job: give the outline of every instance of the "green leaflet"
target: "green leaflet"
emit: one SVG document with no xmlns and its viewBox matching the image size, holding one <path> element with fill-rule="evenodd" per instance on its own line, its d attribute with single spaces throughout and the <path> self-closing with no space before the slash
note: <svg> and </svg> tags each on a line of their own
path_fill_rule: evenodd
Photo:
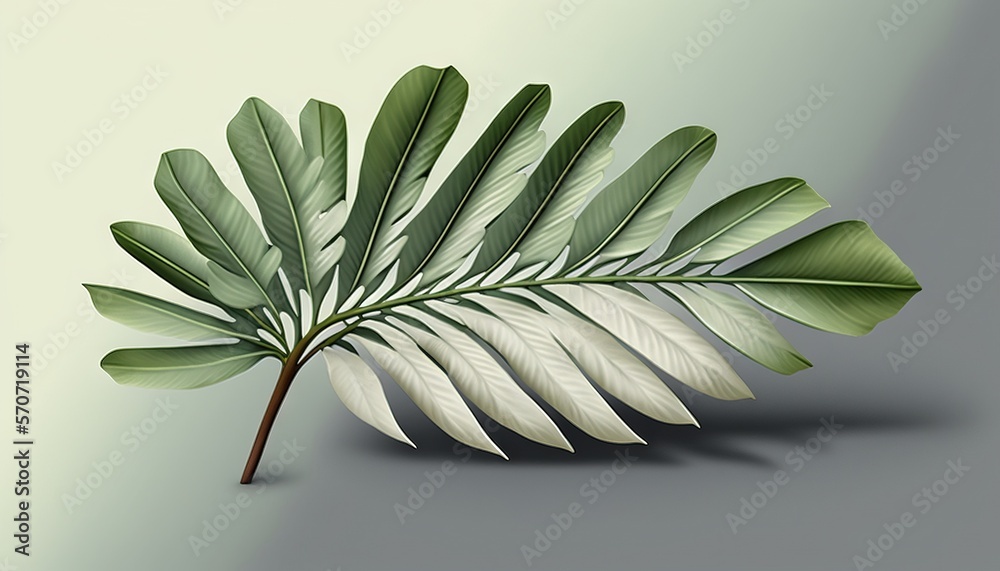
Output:
<svg viewBox="0 0 1000 571">
<path fill-rule="evenodd" d="M 423 189 L 427 176 L 457 125 L 467 97 L 467 83 L 454 68 L 437 69 L 424 66 L 410 71 L 399 80 L 387 96 L 367 138 L 359 176 L 357 196 L 343 231 L 347 246 L 340 264 L 341 292 L 350 292 L 360 285 L 367 285 L 393 262 L 403 245 L 392 232 L 392 225 L 411 210 Z"/>
<path fill-rule="evenodd" d="M 160 299 L 124 289 L 89 284 L 85 284 L 96 309 L 103 316 L 138 330 L 191 341 L 226 338 L 238 338 L 257 343 L 256 337 L 240 333 L 234 327 L 234 323 Z"/>
<path fill-rule="evenodd" d="M 299 121 L 303 149 L 309 162 L 322 157 L 322 166 L 319 177 L 325 181 L 324 192 L 328 194 L 329 203 L 334 204 L 346 197 L 347 162 L 347 135 L 346 120 L 342 111 L 336 106 L 311 98 L 300 112 Z"/>
<path fill-rule="evenodd" d="M 571 216 L 586 197 L 587 192 L 600 182 L 604 169 L 611 160 L 610 142 L 624 121 L 624 106 L 618 102 L 608 102 L 593 107 L 573 123 L 550 148 L 528 180 L 526 187 L 506 210 L 487 228 L 482 247 L 469 273 L 490 272 L 500 266 L 516 250 L 520 255 L 511 272 L 539 261 L 552 261 L 567 243 L 573 230 L 574 220 Z"/>
<path fill-rule="evenodd" d="M 257 319 L 254 314 L 225 306 L 210 292 L 208 283 L 210 275 L 207 259 L 186 240 L 174 232 L 154 225 L 137 222 L 118 222 L 111 225 L 112 234 L 117 243 L 127 252 L 165 281 L 184 293 L 194 298 L 219 306 L 236 320 L 234 326 L 242 333 L 253 334 L 259 325 L 252 322 Z"/>
<path fill-rule="evenodd" d="M 105 356 L 101 363 L 102 368 L 118 383 L 126 385 L 162 389 L 187 389 L 200 388 L 223 381 L 247 370 L 264 358 L 275 353 L 250 344 L 241 342 L 227 345 L 202 345 L 178 347 L 117 349 Z"/>
<path fill-rule="evenodd" d="M 739 269 L 725 276 L 756 301 L 778 313 L 815 328 L 854 336 L 866 334 L 878 323 L 896 314 L 920 288 L 912 272 L 871 230 L 864 221 L 845 221 L 824 228 Z"/>
<path fill-rule="evenodd" d="M 789 343 L 763 313 L 733 296 L 699 284 L 664 284 L 664 290 L 680 302 L 714 333 L 731 346 L 755 361 L 775 371 L 787 375 L 809 367 L 811 363 Z"/>
<path fill-rule="evenodd" d="M 260 211 L 264 227 L 272 243 L 281 251 L 282 267 L 293 291 L 304 290 L 314 297 L 313 290 L 333 268 L 341 248 L 329 246 L 339 231 L 343 220 L 321 220 L 319 216 L 333 208 L 338 198 L 338 190 L 320 177 L 324 162 L 322 157 L 309 159 L 292 130 L 280 114 L 261 100 L 251 97 L 228 125 L 227 134 L 228 142 Z M 330 110 L 324 110 L 328 122 L 336 123 Z M 321 133 L 318 138 L 335 138 L 335 134 Z M 317 109 L 314 113 L 318 116 L 322 112 Z M 318 136 L 310 133 L 313 140 Z"/>
<path fill-rule="evenodd" d="M 194 247 L 209 259 L 209 288 L 213 295 L 222 295 L 231 299 L 233 307 L 250 307 L 254 305 L 268 305 L 274 314 L 278 313 L 274 299 L 269 294 L 268 288 L 277 271 L 281 256 L 280 251 L 266 242 L 257 225 L 243 206 L 226 188 L 204 156 L 194 150 L 176 150 L 163 154 L 154 183 L 161 198 L 178 220 Z"/>
<path fill-rule="evenodd" d="M 529 85 L 522 89 L 501 111 L 425 206 L 404 231 L 407 241 L 400 255 L 401 284 L 418 272 L 422 272 L 421 285 L 431 284 L 458 267 L 464 258 L 481 241 L 486 226 L 503 211 L 524 187 L 526 176 L 519 171 L 536 160 L 544 150 L 544 135 L 537 130 L 548 110 L 551 96 L 547 85 Z"/>
<path fill-rule="evenodd" d="M 714 153 L 717 137 L 712 131 L 702 127 L 692 126 L 678 130 L 664 138 L 651 148 L 623 174 L 596 195 L 580 215 L 572 236 L 566 271 L 570 271 L 596 255 L 601 262 L 633 256 L 644 251 L 662 235 L 677 205 L 684 199 L 697 176 Z"/>
<path fill-rule="evenodd" d="M 191 297 L 214 304 L 219 302 L 210 293 L 208 285 L 209 276 L 207 259 L 182 237 L 167 229 L 153 225 L 139 222 L 118 222 L 111 225 L 112 236 L 120 246 L 137 260 L 173 286 Z"/>
<path fill-rule="evenodd" d="M 694 218 L 677 233 L 661 258 L 666 264 L 675 261 L 699 249 L 691 263 L 704 263 L 720 261 L 729 258 L 798 223 L 830 205 L 802 180 L 793 178 L 782 178 L 742 190 L 718 202 Z"/>
</svg>

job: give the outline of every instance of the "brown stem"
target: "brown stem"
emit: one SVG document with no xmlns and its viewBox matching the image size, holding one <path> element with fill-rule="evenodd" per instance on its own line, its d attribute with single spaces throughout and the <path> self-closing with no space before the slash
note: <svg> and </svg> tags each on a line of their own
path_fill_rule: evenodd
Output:
<svg viewBox="0 0 1000 571">
<path fill-rule="evenodd" d="M 242 484 L 250 484 L 258 466 L 271 430 L 281 405 L 288 391 L 293 380 L 301 365 L 298 361 L 301 354 L 301 348 L 296 348 L 288 357 L 281 370 L 275 387 L 262 420 L 240 482 Z"/>
</svg>

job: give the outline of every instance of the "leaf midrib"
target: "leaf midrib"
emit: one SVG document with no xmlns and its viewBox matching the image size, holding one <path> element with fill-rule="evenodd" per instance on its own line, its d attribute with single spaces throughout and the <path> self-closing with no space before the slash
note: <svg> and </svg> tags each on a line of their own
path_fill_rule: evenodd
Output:
<svg viewBox="0 0 1000 571">
<path fill-rule="evenodd" d="M 815 285 L 831 287 L 856 287 L 910 291 L 920 291 L 919 285 L 841 280 L 828 280 L 811 278 L 765 277 L 649 275 L 645 276 L 611 276 L 587 276 L 565 277 L 470 286 L 463 288 L 433 292 L 384 301 L 370 306 L 358 307 L 340 314 L 333 315 L 317 325 L 305 336 L 304 341 L 308 343 L 326 328 L 337 323 L 369 313 L 425 301 L 509 288 L 519 288 L 566 284 L 577 285 L 592 283 L 720 283 L 734 285 L 744 283 Z M 353 324 L 360 324 L 360 319 Z"/>
</svg>

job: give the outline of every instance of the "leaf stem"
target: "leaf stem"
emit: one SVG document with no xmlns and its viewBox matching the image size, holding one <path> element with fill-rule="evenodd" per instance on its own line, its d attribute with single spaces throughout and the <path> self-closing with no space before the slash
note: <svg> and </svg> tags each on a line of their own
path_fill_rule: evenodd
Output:
<svg viewBox="0 0 1000 571">
<path fill-rule="evenodd" d="M 306 345 L 300 342 L 284 361 L 277 382 L 262 419 L 240 482 L 242 485 L 251 483 L 263 453 L 264 449 L 278 412 L 296 374 L 301 366 L 297 359 Z"/>
</svg>

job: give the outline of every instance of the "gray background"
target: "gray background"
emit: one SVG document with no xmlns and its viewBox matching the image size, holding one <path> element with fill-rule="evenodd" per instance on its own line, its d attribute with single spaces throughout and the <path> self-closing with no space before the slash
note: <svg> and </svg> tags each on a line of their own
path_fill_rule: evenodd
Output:
<svg viewBox="0 0 1000 571">
<path fill-rule="evenodd" d="M 526 567 L 520 550 L 574 501 L 584 502 L 584 514 L 532 565 L 540 569 L 851 569 L 887 524 L 912 511 L 917 521 L 875 564 L 876 569 L 996 569 L 998 498 L 997 416 L 998 280 L 991 280 L 960 311 L 945 297 L 999 251 L 997 151 L 1000 146 L 997 64 L 1000 4 L 988 1 L 928 2 L 886 38 L 878 27 L 902 2 L 686 2 L 583 2 L 564 20 L 549 20 L 559 2 L 402 4 L 402 9 L 356 57 L 345 58 L 341 47 L 387 3 L 267 3 L 248 0 L 221 15 L 213 2 L 174 2 L 141 9 L 124 2 L 68 4 L 25 47 L 4 50 L 2 255 L 5 269 L 26 262 L 32 271 L 4 284 L 4 340 L 58 348 L 35 378 L 34 554 L 30 560 L 6 554 L 9 569 L 343 569 L 516 569 Z M 899 314 L 860 339 L 838 336 L 781 321 L 778 326 L 816 367 L 786 378 L 737 356 L 734 364 L 758 398 L 727 403 L 681 392 L 703 428 L 663 426 L 612 403 L 649 445 L 628 448 L 638 459 L 590 506 L 579 487 L 611 467 L 619 447 L 594 441 L 563 421 L 558 422 L 578 451 L 573 455 L 531 444 L 502 429 L 493 435 L 511 461 L 475 452 L 468 460 L 390 384 L 389 399 L 417 450 L 390 440 L 351 416 L 335 397 L 321 362 L 311 363 L 297 379 L 278 420 L 263 461 L 277 461 L 284 440 L 306 449 L 264 488 L 236 484 L 277 371 L 273 362 L 210 389 L 183 393 L 118 388 L 96 366 L 102 353 L 115 347 L 159 342 L 88 314 L 80 282 L 125 278 L 129 287 L 180 299 L 114 248 L 106 225 L 124 218 L 173 225 L 150 185 L 158 153 L 177 146 L 199 147 L 221 168 L 230 163 L 223 127 L 247 95 L 261 95 L 292 119 L 308 96 L 338 103 L 349 116 L 352 168 L 357 169 L 364 134 L 385 92 L 402 72 L 417 64 L 456 65 L 474 88 L 481 77 L 500 85 L 468 113 L 441 164 L 447 168 L 521 84 L 551 82 L 554 107 L 544 126 L 551 139 L 578 114 L 601 99 L 621 99 L 630 111 L 609 176 L 615 176 L 660 136 L 685 124 L 705 124 L 720 133 L 720 148 L 674 220 L 681 223 L 720 197 L 717 186 L 750 148 L 775 135 L 775 121 L 805 102 L 812 86 L 824 85 L 835 94 L 747 183 L 788 175 L 804 177 L 833 205 L 791 235 L 856 216 L 903 174 L 904 162 L 933 144 L 939 128 L 950 128 L 961 137 L 871 225 L 913 270 L 924 288 Z M 105 115 L 117 94 L 135 84 L 147 66 L 162 65 L 169 75 L 72 174 L 58 180 L 50 165 Z M 845 426 L 735 534 L 726 519 L 768 479 L 831 417 Z M 242 492 L 253 502 L 196 558 L 187 540 Z M 737 17 L 691 64 L 679 70 L 671 58 L 727 6 Z M 459 469 L 402 525 L 393 509 L 447 460 Z M 62 499 L 115 449 L 127 460 L 72 512 Z M 897 373 L 887 358 L 941 309 L 950 319 Z M 179 407 L 138 449 L 128 450 L 119 436 L 148 417 L 160 397 Z M 925 514 L 911 500 L 957 460 L 972 468 Z M 39 6 L 25 1 L 4 3 L 4 29 L 14 33 Z"/>
</svg>

